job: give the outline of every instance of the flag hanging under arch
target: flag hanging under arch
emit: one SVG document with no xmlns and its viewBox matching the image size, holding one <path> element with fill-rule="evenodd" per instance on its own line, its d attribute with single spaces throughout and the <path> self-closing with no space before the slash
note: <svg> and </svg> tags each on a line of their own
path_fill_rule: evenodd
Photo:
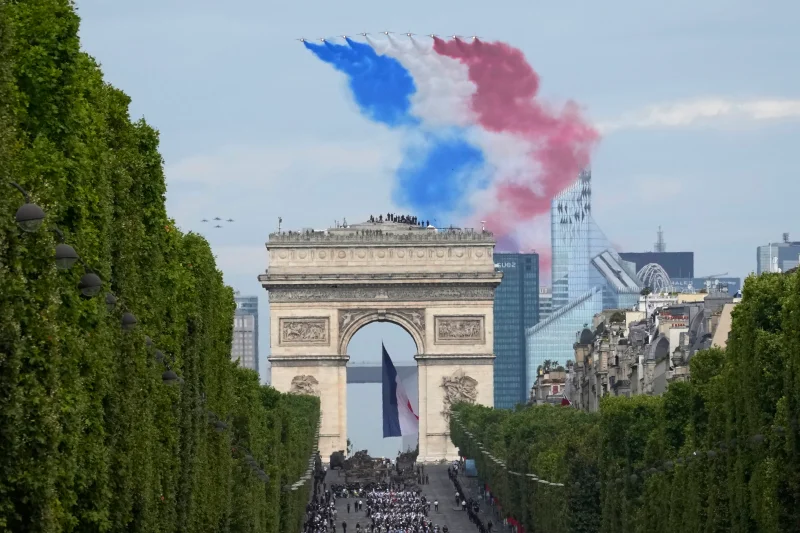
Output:
<svg viewBox="0 0 800 533">
<path fill-rule="evenodd" d="M 382 342 L 382 382 L 383 404 L 383 438 L 419 434 L 419 418 L 413 409 L 412 405 L 393 363 L 385 347 Z"/>
</svg>

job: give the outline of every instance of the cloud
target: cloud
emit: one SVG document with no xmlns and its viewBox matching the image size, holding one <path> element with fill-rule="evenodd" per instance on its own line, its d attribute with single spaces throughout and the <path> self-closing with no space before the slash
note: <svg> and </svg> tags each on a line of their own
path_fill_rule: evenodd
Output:
<svg viewBox="0 0 800 533">
<path fill-rule="evenodd" d="M 643 129 L 682 128 L 697 126 L 726 125 L 790 119 L 800 119 L 800 99 L 772 99 L 737 101 L 720 98 L 710 98 L 676 103 L 650 106 L 640 111 L 624 115 L 615 120 L 600 122 L 598 127 L 602 133 L 607 134 L 618 130 Z"/>
</svg>

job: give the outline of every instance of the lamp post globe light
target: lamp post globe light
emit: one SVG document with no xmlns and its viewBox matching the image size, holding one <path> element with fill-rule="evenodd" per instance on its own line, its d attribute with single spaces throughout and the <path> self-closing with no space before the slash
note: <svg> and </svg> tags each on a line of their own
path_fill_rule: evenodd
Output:
<svg viewBox="0 0 800 533">
<path fill-rule="evenodd" d="M 19 191 L 23 195 L 25 202 L 17 211 L 15 215 L 15 220 L 20 229 L 26 232 L 36 232 L 41 226 L 45 217 L 44 211 L 37 205 L 32 203 L 29 195 L 25 189 L 15 182 L 11 181 L 8 183 Z"/>
<path fill-rule="evenodd" d="M 91 272 L 86 272 L 81 278 L 79 282 L 78 287 L 82 295 L 87 298 L 92 298 L 98 294 L 102 289 L 102 280 L 95 274 Z"/>
<path fill-rule="evenodd" d="M 162 382 L 169 385 L 173 384 L 178 383 L 179 379 L 176 373 L 171 370 L 166 370 L 162 375 Z"/>
<path fill-rule="evenodd" d="M 38 205 L 30 203 L 26 203 L 18 209 L 15 216 L 15 220 L 20 229 L 26 232 L 36 232 L 41 226 L 45 217 L 45 213 Z"/>
<path fill-rule="evenodd" d="M 68 270 L 78 261 L 79 257 L 77 253 L 73 247 L 64 243 L 60 243 L 56 245 L 55 252 L 55 259 L 56 267 L 60 270 Z"/>
<path fill-rule="evenodd" d="M 113 311 L 116 306 L 117 302 L 117 299 L 112 293 L 108 292 L 110 293 L 106 293 L 105 300 L 106 308 L 109 313 Z"/>
<path fill-rule="evenodd" d="M 129 312 L 125 312 L 122 316 L 121 322 L 121 326 L 124 331 L 130 331 L 134 329 L 137 323 L 135 316 Z"/>
</svg>

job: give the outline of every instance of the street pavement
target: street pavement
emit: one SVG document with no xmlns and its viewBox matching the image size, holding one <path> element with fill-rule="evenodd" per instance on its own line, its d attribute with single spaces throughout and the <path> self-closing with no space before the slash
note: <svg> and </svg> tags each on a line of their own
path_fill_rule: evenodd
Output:
<svg viewBox="0 0 800 533">
<path fill-rule="evenodd" d="M 447 465 L 425 465 L 424 468 L 429 477 L 430 484 L 421 486 L 423 494 L 431 503 L 431 510 L 429 516 L 433 522 L 441 527 L 446 525 L 450 533 L 470 533 L 477 532 L 477 527 L 470 522 L 466 512 L 455 506 L 455 489 L 448 476 Z M 365 512 L 354 512 L 353 507 L 354 498 L 338 498 L 336 504 L 338 512 L 337 525 L 337 532 L 341 531 L 341 522 L 346 521 L 348 526 L 346 531 L 353 533 L 358 522 L 363 528 L 372 522 L 366 516 Z M 338 471 L 329 471 L 326 478 L 326 482 L 329 488 L 333 484 L 344 484 L 344 475 L 339 476 Z M 439 512 L 434 511 L 433 502 L 439 500 Z M 349 501 L 352 509 L 348 515 L 346 505 Z"/>
</svg>

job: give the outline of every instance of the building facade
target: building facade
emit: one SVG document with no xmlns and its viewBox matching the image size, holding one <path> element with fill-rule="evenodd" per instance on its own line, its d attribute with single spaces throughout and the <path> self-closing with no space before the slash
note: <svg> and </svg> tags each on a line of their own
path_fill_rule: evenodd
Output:
<svg viewBox="0 0 800 533">
<path fill-rule="evenodd" d="M 729 294 L 717 292 L 704 295 L 650 295 L 642 297 L 636 310 L 607 310 L 595 316 L 591 325 L 576 335 L 574 347 L 575 362 L 569 369 L 566 386 L 568 396 L 575 407 L 589 411 L 597 411 L 604 396 L 661 395 L 671 383 L 689 379 L 689 362 L 697 352 L 715 345 L 725 348 L 731 327 L 731 312 L 740 299 Z"/>
<path fill-rule="evenodd" d="M 527 330 L 527 390 L 531 389 L 536 378 L 536 369 L 547 360 L 563 364 L 574 356 L 573 346 L 575 334 L 591 322 L 593 317 L 605 309 L 632 307 L 638 300 L 642 287 L 633 264 L 621 258 L 592 218 L 591 211 L 591 171 L 583 171 L 574 184 L 554 198 L 551 203 L 552 289 L 552 311 L 549 317 Z"/>
<path fill-rule="evenodd" d="M 690 278 L 686 279 L 678 278 L 674 278 L 670 280 L 673 291 L 683 293 L 690 293 L 703 292 L 707 293 L 718 292 L 726 292 L 733 295 L 742 289 L 742 279 L 738 277 L 716 276 L 711 276 L 706 278 Z"/>
<path fill-rule="evenodd" d="M 552 289 L 549 287 L 540 287 L 539 292 L 539 310 L 538 317 L 539 321 L 545 320 L 549 317 L 552 312 Z"/>
<path fill-rule="evenodd" d="M 759 275 L 765 272 L 785 272 L 800 265 L 800 242 L 796 241 L 791 241 L 788 233 L 784 233 L 781 242 L 771 243 L 757 247 L 757 266 L 756 273 Z"/>
<path fill-rule="evenodd" d="M 677 278 L 686 279 L 694 278 L 694 252 L 620 252 L 619 255 L 623 260 L 634 263 L 637 272 L 641 271 L 646 265 L 654 263 L 660 265 L 671 279 Z"/>
<path fill-rule="evenodd" d="M 530 392 L 529 405 L 541 405 L 545 404 L 558 405 L 569 405 L 569 400 L 566 395 L 565 387 L 567 378 L 566 368 L 561 367 L 554 369 L 542 369 L 537 378 Z"/>
<path fill-rule="evenodd" d="M 504 273 L 502 281 L 495 292 L 494 309 L 494 352 L 495 356 L 494 389 L 494 407 L 499 408 L 512 408 L 527 401 L 528 392 L 526 374 L 526 329 L 535 325 L 539 320 L 539 256 L 534 253 L 494 253 L 495 268 Z"/>
<path fill-rule="evenodd" d="M 234 321 L 233 341 L 231 355 L 233 361 L 239 361 L 240 366 L 259 372 L 258 331 L 258 296 L 243 296 L 237 291 L 235 295 L 236 307 Z"/>
</svg>

